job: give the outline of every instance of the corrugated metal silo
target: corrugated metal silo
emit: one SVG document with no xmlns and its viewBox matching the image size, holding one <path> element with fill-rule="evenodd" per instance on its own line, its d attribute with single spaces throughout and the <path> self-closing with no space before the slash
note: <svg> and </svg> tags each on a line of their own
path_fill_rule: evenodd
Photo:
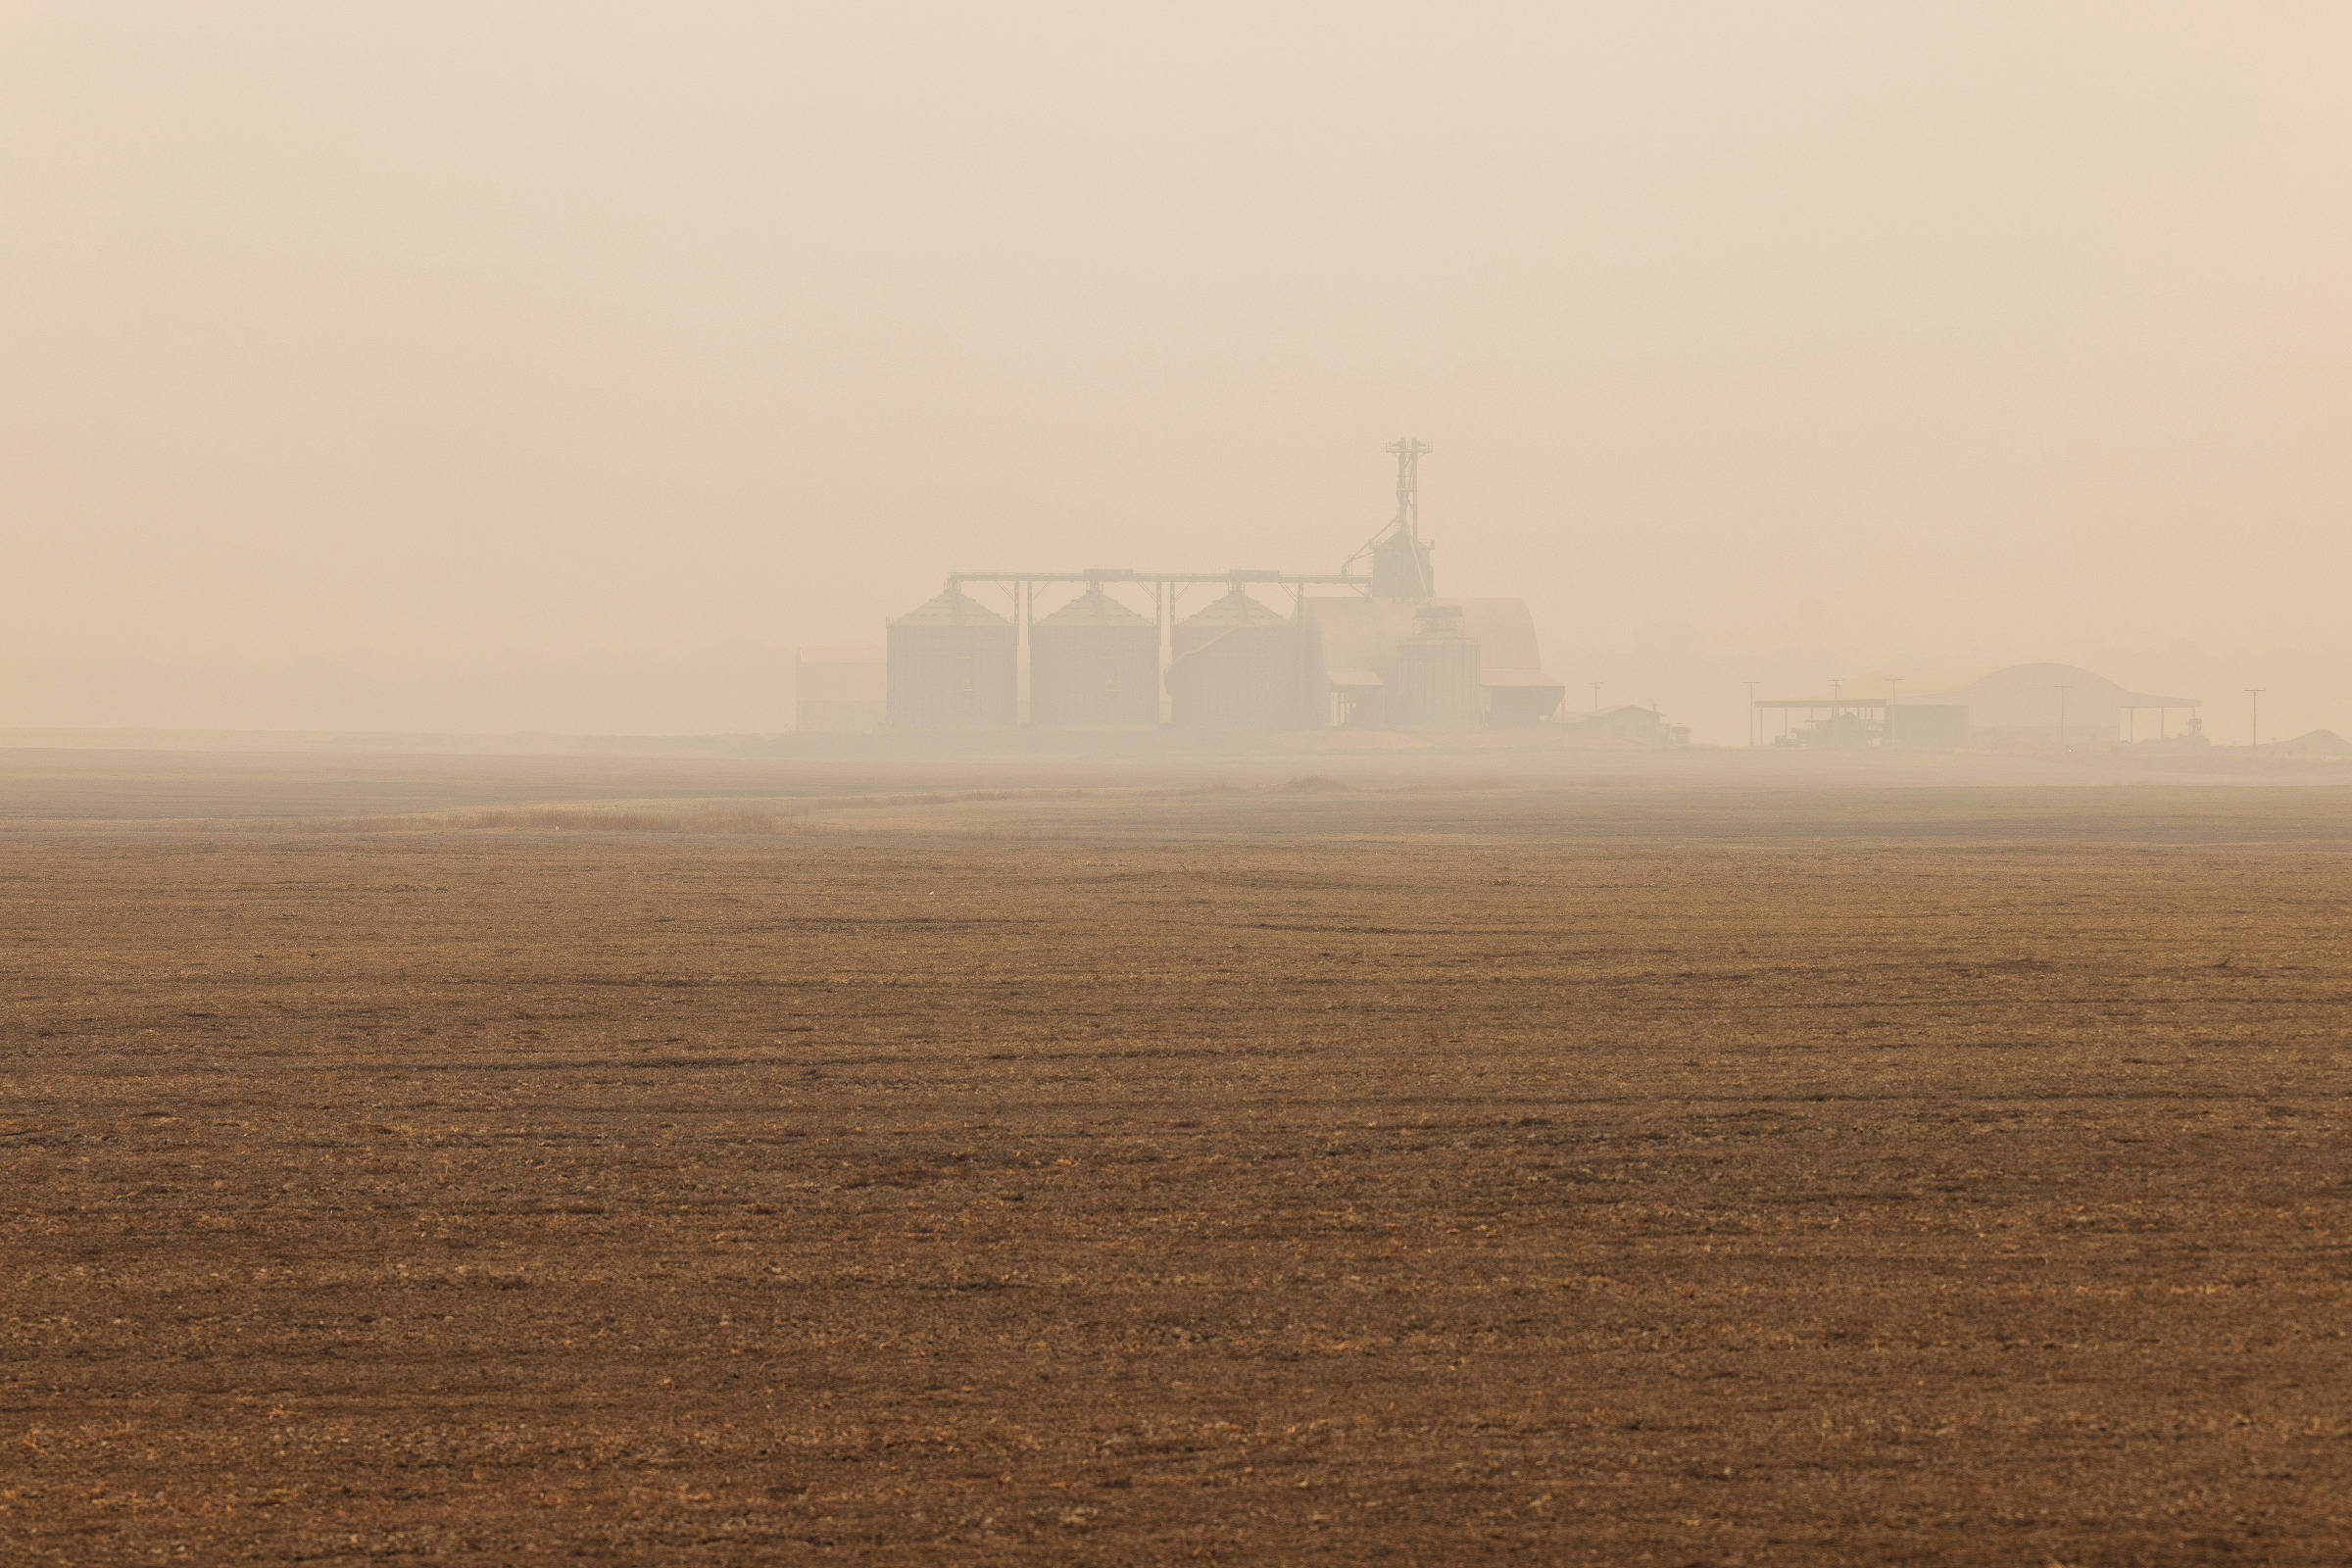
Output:
<svg viewBox="0 0 2352 1568">
<path fill-rule="evenodd" d="M 1476 726 L 1481 719 L 1480 645 L 1470 634 L 1460 606 L 1438 604 L 1419 608 L 1414 633 L 1397 644 L 1396 680 L 1389 694 L 1388 719 L 1398 726 L 1454 728 Z"/>
<path fill-rule="evenodd" d="M 888 716 L 893 727 L 924 728 L 1010 725 L 1016 721 L 1017 631 L 1013 623 L 954 587 L 888 624 Z"/>
<path fill-rule="evenodd" d="M 1171 634 L 1173 661 L 1167 675 L 1175 723 L 1200 728 L 1242 727 L 1294 728 L 1318 726 L 1324 722 L 1327 686 L 1317 654 L 1317 642 L 1304 624 L 1258 602 L 1237 584 L 1227 595 L 1176 625 Z"/>
<path fill-rule="evenodd" d="M 1109 597 L 1097 583 L 1070 603 L 1031 625 L 1031 722 L 1052 725 L 1155 725 L 1158 720 L 1158 624 Z"/>
</svg>

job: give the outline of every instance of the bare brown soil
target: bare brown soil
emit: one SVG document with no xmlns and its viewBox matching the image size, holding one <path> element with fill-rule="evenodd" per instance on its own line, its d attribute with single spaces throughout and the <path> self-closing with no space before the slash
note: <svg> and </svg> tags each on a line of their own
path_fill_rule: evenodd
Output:
<svg viewBox="0 0 2352 1568">
<path fill-rule="evenodd" d="M 0 1561 L 868 1562 L 2339 1563 L 2352 1554 L 2352 799 L 2341 790 L 1612 789 L 1572 781 L 1381 778 L 808 780 L 771 766 L 663 794 L 651 771 L 327 777 L 252 766 L 144 783 L 119 760 L 103 792 L 0 769 Z"/>
</svg>

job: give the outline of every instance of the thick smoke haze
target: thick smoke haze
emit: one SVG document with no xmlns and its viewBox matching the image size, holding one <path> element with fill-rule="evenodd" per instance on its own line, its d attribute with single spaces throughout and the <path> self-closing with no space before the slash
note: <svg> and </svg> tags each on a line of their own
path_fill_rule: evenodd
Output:
<svg viewBox="0 0 2352 1568">
<path fill-rule="evenodd" d="M 0 724 L 268 722 L 288 670 L 352 671 L 403 694 L 373 710 L 419 729 L 500 722 L 467 672 L 724 667 L 753 694 L 780 647 L 869 640 L 956 565 L 1331 568 L 1390 514 L 1388 438 L 1429 438 L 1423 501 L 1446 592 L 1526 596 L 1562 680 L 1684 709 L 1707 739 L 1739 739 L 1740 679 L 1938 682 L 2018 659 L 2075 659 L 2142 688 L 2196 682 L 2217 738 L 2244 738 L 2237 687 L 2269 682 L 2264 731 L 2352 724 L 2345 584 L 2352 572 L 2352 11 L 2338 5 L 1879 5 L 1518 7 L 332 6 L 217 2 L 194 8 L 16 4 L 0 24 Z M 756 695 L 680 715 L 676 728 L 771 727 Z"/>
</svg>

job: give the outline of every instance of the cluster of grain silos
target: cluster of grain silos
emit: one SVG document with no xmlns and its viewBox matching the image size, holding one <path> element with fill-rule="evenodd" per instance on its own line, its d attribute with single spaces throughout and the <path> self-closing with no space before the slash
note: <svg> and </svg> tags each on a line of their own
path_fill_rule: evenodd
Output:
<svg viewBox="0 0 2352 1568">
<path fill-rule="evenodd" d="M 1161 573 L 1116 570 L 955 573 L 940 595 L 888 624 L 888 713 L 893 728 L 929 729 L 1013 725 L 1110 727 L 1169 724 L 1195 731 L 1294 730 L 1333 725 L 1442 730 L 1537 722 L 1557 711 L 1565 688 L 1543 672 L 1531 613 L 1521 600 L 1435 598 L 1430 544 L 1419 535 L 1415 461 L 1427 448 L 1409 440 L 1390 447 L 1398 459 L 1398 515 L 1337 574 L 1264 572 Z M 1009 594 L 1009 614 L 997 612 L 966 591 L 970 585 Z M 1073 596 L 1038 615 L 1039 591 Z M 1183 598 L 1205 590 L 1215 597 L 1186 614 Z M 1131 602 L 1149 593 L 1150 614 Z"/>
<path fill-rule="evenodd" d="M 991 578 L 1011 592 L 1012 614 L 998 613 L 965 591 L 964 578 L 888 626 L 889 716 L 893 728 L 1172 726 L 1193 731 L 1294 730 L 1327 726 L 1448 730 L 1535 723 L 1557 711 L 1564 687 L 1542 671 L 1529 608 L 1519 600 L 1406 600 L 1294 591 L 1287 610 L 1250 591 L 1253 584 L 1300 590 L 1298 581 L 1256 572 L 1249 580 L 1194 575 L 1120 578 L 1151 591 L 1150 614 L 1093 583 L 1043 614 L 1031 614 L 1037 589 L 1060 586 L 1054 575 Z M 1223 590 L 1200 608 L 1184 613 L 1182 594 L 1205 585 Z"/>
</svg>

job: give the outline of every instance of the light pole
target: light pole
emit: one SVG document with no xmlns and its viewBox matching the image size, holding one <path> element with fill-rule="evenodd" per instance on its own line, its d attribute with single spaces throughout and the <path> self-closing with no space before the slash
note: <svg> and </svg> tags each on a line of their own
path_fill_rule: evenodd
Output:
<svg viewBox="0 0 2352 1568">
<path fill-rule="evenodd" d="M 2253 753 L 2258 751 L 2259 741 L 2259 697 L 2267 688 L 2246 688 L 2251 700 L 2251 713 L 2249 751 Z"/>
<path fill-rule="evenodd" d="M 1596 715 L 1599 710 L 1600 703 L 1600 682 L 1594 681 L 1589 683 L 1592 700 L 1592 710 Z"/>
<path fill-rule="evenodd" d="M 1760 682 L 1753 680 L 1743 681 L 1747 694 L 1747 745 L 1752 749 L 1757 745 L 1758 712 L 1756 706 L 1755 691 Z"/>
</svg>

